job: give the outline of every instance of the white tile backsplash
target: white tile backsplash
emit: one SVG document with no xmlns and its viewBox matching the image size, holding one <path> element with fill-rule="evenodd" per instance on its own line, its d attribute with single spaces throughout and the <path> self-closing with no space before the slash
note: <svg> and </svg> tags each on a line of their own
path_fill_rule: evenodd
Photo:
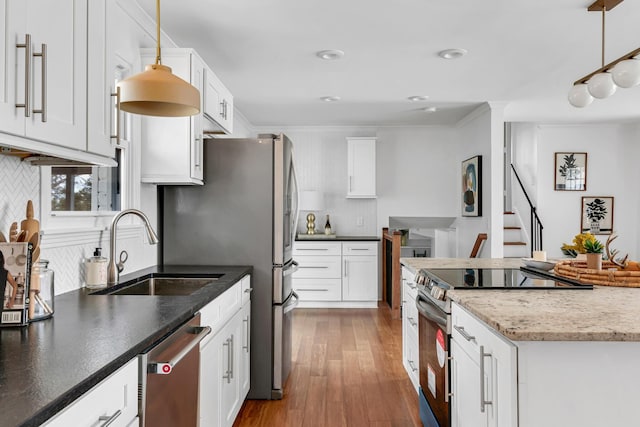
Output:
<svg viewBox="0 0 640 427">
<path fill-rule="evenodd" d="M 26 218 L 26 207 L 28 199 L 33 201 L 35 215 L 38 216 L 40 211 L 40 169 L 25 163 L 16 157 L 0 155 L 0 229 L 8 239 L 8 234 L 11 223 L 15 221 L 19 226 L 21 221 Z"/>
</svg>

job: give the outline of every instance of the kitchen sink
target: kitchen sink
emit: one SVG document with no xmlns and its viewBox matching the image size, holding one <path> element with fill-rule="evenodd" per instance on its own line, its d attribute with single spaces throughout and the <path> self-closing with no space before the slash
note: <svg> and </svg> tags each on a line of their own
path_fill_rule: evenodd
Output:
<svg viewBox="0 0 640 427">
<path fill-rule="evenodd" d="M 204 287 L 218 280 L 224 274 L 218 274 L 211 277 L 201 278 L 151 277 L 114 290 L 105 289 L 92 294 L 94 295 L 137 295 L 160 296 L 185 296 L 190 295 Z"/>
</svg>

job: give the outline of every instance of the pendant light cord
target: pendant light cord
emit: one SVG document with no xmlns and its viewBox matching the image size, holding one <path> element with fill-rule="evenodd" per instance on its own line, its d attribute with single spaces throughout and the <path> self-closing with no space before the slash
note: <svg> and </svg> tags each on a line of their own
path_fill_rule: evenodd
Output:
<svg viewBox="0 0 640 427">
<path fill-rule="evenodd" d="M 602 60 L 601 58 L 602 67 L 604 67 L 605 63 L 605 19 L 606 7 L 606 3 L 604 3 L 602 9 Z"/>
<path fill-rule="evenodd" d="M 156 59 L 155 63 L 156 65 L 161 64 L 161 58 L 160 35 L 160 31 L 161 27 L 160 22 L 160 0 L 156 0 L 156 11 L 157 31 L 157 35 L 156 33 L 157 38 Z M 603 57 L 603 62 L 604 60 L 604 55 Z"/>
</svg>

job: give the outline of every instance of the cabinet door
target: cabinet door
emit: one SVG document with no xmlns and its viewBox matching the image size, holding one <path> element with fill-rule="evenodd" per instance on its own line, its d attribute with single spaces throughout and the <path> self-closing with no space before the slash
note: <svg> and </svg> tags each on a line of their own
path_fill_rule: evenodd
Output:
<svg viewBox="0 0 640 427">
<path fill-rule="evenodd" d="M 378 294 L 378 269 L 376 256 L 343 256 L 343 300 L 348 301 L 376 301 Z"/>
<path fill-rule="evenodd" d="M 376 149 L 376 138 L 348 138 L 348 185 L 347 198 L 376 198 L 376 157 L 375 153 Z"/>
<path fill-rule="evenodd" d="M 23 136 L 25 129 L 25 108 L 17 108 L 15 104 L 25 104 L 25 59 L 26 48 L 16 48 L 16 44 L 25 44 L 26 24 L 26 1 L 0 0 L 0 21 L 3 25 L 0 29 L 0 131 Z"/>
<path fill-rule="evenodd" d="M 201 112 L 191 117 L 191 128 L 190 143 L 191 159 L 190 163 L 191 167 L 191 178 L 199 181 L 203 180 L 203 121 L 203 102 L 205 65 L 195 54 L 192 58 L 191 69 L 191 84 L 197 88 L 200 93 L 200 108 Z"/>
<path fill-rule="evenodd" d="M 86 150 L 87 61 L 87 0 L 71 1 L 27 0 L 27 30 L 31 35 L 33 53 L 32 60 L 32 116 L 26 120 L 25 136 L 80 150 Z"/>
<path fill-rule="evenodd" d="M 208 67 L 205 71 L 205 78 L 204 101 L 203 108 L 204 116 L 210 121 L 203 125 L 209 130 L 216 131 L 218 130 L 226 134 L 231 134 L 233 130 L 233 98 L 231 94 L 218 78 Z"/>
<path fill-rule="evenodd" d="M 475 426 L 480 427 L 488 425 L 488 421 L 487 412 L 481 412 L 480 407 L 480 369 L 477 357 L 473 357 L 465 351 L 462 348 L 455 340 L 451 340 L 452 366 L 452 371 L 451 376 L 453 396 L 451 401 L 452 405 L 451 410 L 452 427 L 458 427 Z M 485 380 L 488 379 L 485 372 Z"/>
<path fill-rule="evenodd" d="M 250 388 L 250 361 L 251 347 L 250 343 L 251 331 L 251 302 L 244 303 L 244 305 L 240 313 L 242 324 L 242 336 L 241 334 L 242 343 L 241 347 L 238 349 L 240 353 L 240 367 L 239 371 L 240 377 L 240 405 L 246 397 Z"/>
</svg>

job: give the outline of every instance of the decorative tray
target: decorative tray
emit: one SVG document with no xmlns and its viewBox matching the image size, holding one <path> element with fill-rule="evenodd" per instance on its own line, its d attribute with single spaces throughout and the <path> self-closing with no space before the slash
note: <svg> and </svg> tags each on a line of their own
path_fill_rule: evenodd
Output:
<svg viewBox="0 0 640 427">
<path fill-rule="evenodd" d="M 602 270 L 588 269 L 586 261 L 568 260 L 564 260 L 559 262 L 555 265 L 554 270 L 557 275 L 569 278 L 585 284 L 591 284 L 605 286 L 630 287 L 640 287 L 640 271 L 634 270 L 622 270 L 612 262 L 608 261 L 602 261 Z"/>
</svg>

